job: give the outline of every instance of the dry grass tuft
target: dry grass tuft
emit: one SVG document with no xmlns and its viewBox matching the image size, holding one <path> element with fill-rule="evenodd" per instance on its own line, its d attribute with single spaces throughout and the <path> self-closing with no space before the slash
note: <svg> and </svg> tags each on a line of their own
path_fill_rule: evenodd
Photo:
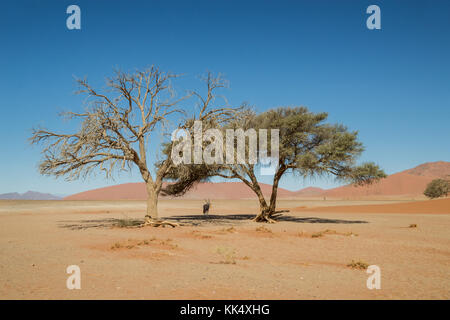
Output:
<svg viewBox="0 0 450 320">
<path fill-rule="evenodd" d="M 177 245 L 172 243 L 173 239 L 169 238 L 165 239 L 167 240 L 163 240 L 159 242 L 159 244 L 170 248 L 171 249 L 175 249 L 179 246 Z"/>
<path fill-rule="evenodd" d="M 156 243 L 163 246 L 168 247 L 171 249 L 174 249 L 178 247 L 177 245 L 172 242 L 173 240 L 169 238 L 165 240 L 163 240 L 157 241 L 157 237 L 151 237 L 153 238 L 143 240 L 129 239 L 127 241 L 114 243 L 111 247 L 111 250 L 121 249 L 124 248 L 128 249 L 139 248 L 139 247 L 151 245 L 152 243 Z"/>
<path fill-rule="evenodd" d="M 203 234 L 199 231 L 198 230 L 194 230 L 191 232 L 196 238 L 205 239 L 209 239 L 213 238 L 213 236 L 205 234 Z"/>
<path fill-rule="evenodd" d="M 358 234 L 351 232 L 339 232 L 335 230 L 327 229 L 326 230 L 315 232 L 309 235 L 309 234 L 303 231 L 302 231 L 298 233 L 297 234 L 298 237 L 305 237 L 318 238 L 322 237 L 326 235 L 334 235 L 347 236 L 351 237 L 358 236 Z"/>
<path fill-rule="evenodd" d="M 352 262 L 346 265 L 349 267 L 353 269 L 357 269 L 366 270 L 368 268 L 369 264 L 365 262 L 358 260 L 360 261 L 356 261 L 352 260 Z"/>
<path fill-rule="evenodd" d="M 317 233 L 313 233 L 311 236 L 311 238 L 317 238 L 322 237 L 324 236 L 324 232 L 315 232 Z"/>
<path fill-rule="evenodd" d="M 417 228 L 417 224 L 411 224 L 410 223 L 409 228 Z"/>
<path fill-rule="evenodd" d="M 218 262 L 220 264 L 236 264 L 236 253 L 234 249 L 225 247 L 218 247 L 216 251 L 219 255 L 221 255 L 223 259 Z"/>
<path fill-rule="evenodd" d="M 123 247 L 121 243 L 117 242 L 112 246 L 111 247 L 112 250 L 117 249 L 119 249 Z"/>
<path fill-rule="evenodd" d="M 261 227 L 257 227 L 256 230 L 257 232 L 268 233 L 273 233 L 272 231 L 264 226 L 259 226 Z"/>
</svg>

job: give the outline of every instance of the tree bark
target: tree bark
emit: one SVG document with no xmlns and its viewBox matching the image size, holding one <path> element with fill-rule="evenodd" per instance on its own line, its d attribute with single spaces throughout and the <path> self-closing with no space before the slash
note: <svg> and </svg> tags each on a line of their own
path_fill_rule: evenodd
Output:
<svg viewBox="0 0 450 320">
<path fill-rule="evenodd" d="M 148 195 L 147 202 L 147 209 L 146 220 L 150 219 L 151 220 L 157 221 L 158 219 L 158 212 L 157 208 L 158 202 L 158 193 L 152 183 L 146 183 L 147 195 Z"/>
<path fill-rule="evenodd" d="M 285 169 L 282 165 L 277 171 L 274 177 L 274 180 L 272 186 L 272 190 L 269 207 L 271 214 L 273 214 L 275 213 L 276 205 L 277 194 L 279 182 L 281 178 L 285 171 Z"/>
<path fill-rule="evenodd" d="M 263 194 L 258 184 L 253 184 L 251 189 L 255 192 L 258 197 L 258 198 L 260 205 L 260 211 L 258 215 L 254 218 L 254 221 L 259 222 L 268 222 L 272 223 L 274 222 L 270 217 L 270 211 L 269 206 L 268 206 Z"/>
<path fill-rule="evenodd" d="M 280 167 L 275 174 L 273 183 L 269 206 L 267 204 L 263 196 L 264 204 L 263 206 L 260 198 L 260 213 L 256 216 L 255 221 L 258 222 L 264 222 L 273 223 L 276 221 L 270 217 L 276 213 L 276 201 L 279 181 L 285 170 L 284 167 Z M 260 191 L 259 185 L 258 188 Z M 262 197 L 262 191 L 261 194 Z"/>
<path fill-rule="evenodd" d="M 276 200 L 277 196 L 278 186 L 279 179 L 275 179 L 277 180 L 274 180 L 274 183 L 272 187 L 272 191 L 270 200 L 269 209 L 272 215 L 275 211 L 276 207 Z"/>
</svg>

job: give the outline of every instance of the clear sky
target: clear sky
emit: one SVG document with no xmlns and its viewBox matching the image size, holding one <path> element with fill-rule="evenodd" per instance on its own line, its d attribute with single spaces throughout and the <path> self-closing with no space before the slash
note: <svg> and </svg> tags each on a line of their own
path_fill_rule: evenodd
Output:
<svg viewBox="0 0 450 320">
<path fill-rule="evenodd" d="M 391 174 L 429 161 L 450 160 L 450 1 L 330 1 L 234 1 L 230 0 L 186 1 L 64 1 L 3 1 L 0 11 L 0 135 L 1 146 L 0 169 L 0 193 L 34 191 L 68 194 L 113 184 L 141 180 L 137 172 L 122 175 L 114 181 L 106 181 L 101 174 L 84 181 L 68 182 L 38 175 L 37 164 L 41 154 L 39 148 L 28 143 L 32 127 L 41 126 L 61 130 L 70 127 L 56 116 L 62 110 L 81 110 L 83 98 L 75 95 L 73 76 L 82 77 L 87 76 L 91 83 L 101 85 L 114 67 L 130 70 L 156 64 L 163 69 L 186 74 L 185 81 L 190 88 L 198 85 L 196 76 L 208 70 L 224 73 L 231 84 L 225 95 L 234 106 L 245 100 L 260 110 L 285 105 L 304 105 L 315 111 L 327 111 L 331 122 L 340 122 L 360 132 L 360 139 L 367 148 L 360 161 L 372 160 Z M 294 190 L 313 184 L 320 187 L 335 186 L 334 180 L 320 179 L 306 182 L 286 177 L 280 186 Z M 66 7 L 75 3 L 81 7 L 81 30 L 67 30 L 66 25 Z M 366 26 L 366 7 L 376 3 L 381 9 L 381 30 L 368 30 Z"/>
</svg>

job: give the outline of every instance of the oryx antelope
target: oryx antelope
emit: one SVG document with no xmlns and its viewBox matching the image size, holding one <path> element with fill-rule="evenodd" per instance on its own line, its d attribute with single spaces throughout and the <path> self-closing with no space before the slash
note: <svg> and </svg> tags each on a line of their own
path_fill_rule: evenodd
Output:
<svg viewBox="0 0 450 320">
<path fill-rule="evenodd" d="M 203 204 L 203 214 L 206 215 L 210 212 L 209 211 L 211 203 L 209 199 L 207 200 L 205 200 L 205 204 Z"/>
</svg>

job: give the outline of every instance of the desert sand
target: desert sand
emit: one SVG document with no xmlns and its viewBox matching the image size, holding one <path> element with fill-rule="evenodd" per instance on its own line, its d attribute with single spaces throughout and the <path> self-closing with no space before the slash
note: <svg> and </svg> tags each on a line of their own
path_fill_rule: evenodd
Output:
<svg viewBox="0 0 450 320">
<path fill-rule="evenodd" d="M 116 226 L 120 219 L 142 219 L 145 211 L 145 201 L 0 201 L 0 298 L 5 299 L 450 299 L 450 214 L 432 213 L 438 200 L 421 205 L 420 213 L 403 213 L 403 206 L 414 206 L 412 202 L 384 201 L 320 201 L 280 200 L 278 207 L 292 209 L 275 224 L 259 224 L 249 220 L 257 211 L 257 202 L 253 200 L 213 200 L 209 218 L 201 214 L 202 200 L 160 200 L 160 216 L 183 225 L 175 228 L 120 228 Z M 347 266 L 353 260 L 379 266 L 381 270 L 381 290 L 369 290 L 366 286 L 367 272 Z M 68 290 L 66 286 L 68 265 L 78 265 L 81 270 L 81 290 Z M 380 209 L 376 212 L 360 209 L 376 206 Z M 399 213 L 386 213 L 392 208 Z"/>
<path fill-rule="evenodd" d="M 422 201 L 413 201 L 401 203 L 376 204 L 364 205 L 355 205 L 333 206 L 324 206 L 309 208 L 303 206 L 292 209 L 295 211 L 324 212 L 354 213 L 416 213 L 439 214 L 450 214 L 450 197 L 445 199 L 438 199 Z"/>
</svg>

